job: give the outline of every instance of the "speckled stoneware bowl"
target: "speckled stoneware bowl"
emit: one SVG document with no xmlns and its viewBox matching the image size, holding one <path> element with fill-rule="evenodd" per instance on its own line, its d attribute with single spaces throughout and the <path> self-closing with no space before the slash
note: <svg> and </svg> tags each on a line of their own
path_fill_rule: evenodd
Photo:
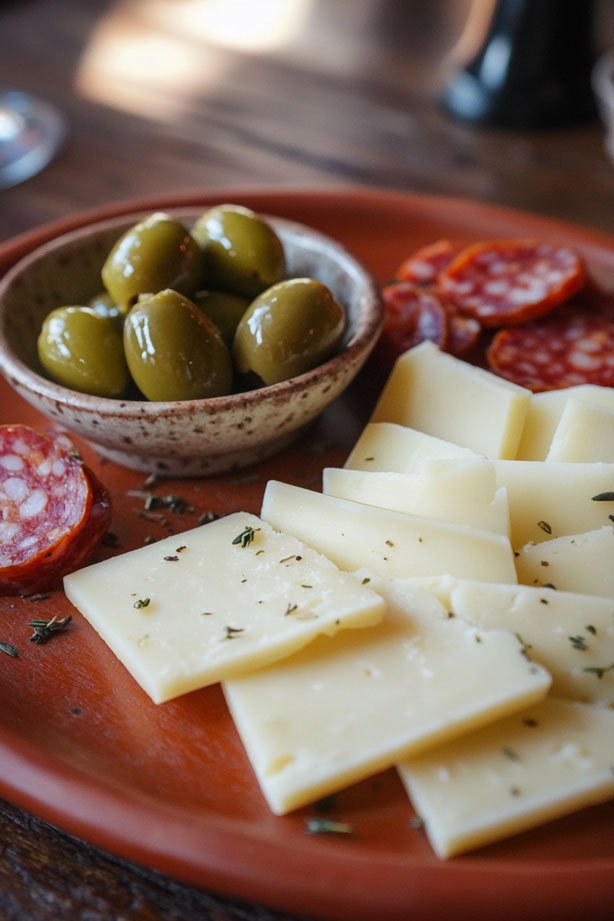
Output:
<svg viewBox="0 0 614 921">
<path fill-rule="evenodd" d="M 145 215 L 141 213 L 96 223 L 54 239 L 23 258 L 0 280 L 0 371 L 23 398 L 62 427 L 90 441 L 101 455 L 135 470 L 174 476 L 208 475 L 238 469 L 273 455 L 296 438 L 303 428 L 346 388 L 365 362 L 381 329 L 382 309 L 376 284 L 365 269 L 340 244 L 305 226 L 272 217 L 268 218 L 284 245 L 289 276 L 312 276 L 327 284 L 347 311 L 347 328 L 341 348 L 333 358 L 312 371 L 278 384 L 217 398 L 171 402 L 149 402 L 89 396 L 55 384 L 45 378 L 37 358 L 37 339 L 43 319 L 54 307 L 86 301 L 101 290 L 100 271 L 109 250 L 121 233 Z M 191 226 L 203 209 L 168 211 Z"/>
</svg>

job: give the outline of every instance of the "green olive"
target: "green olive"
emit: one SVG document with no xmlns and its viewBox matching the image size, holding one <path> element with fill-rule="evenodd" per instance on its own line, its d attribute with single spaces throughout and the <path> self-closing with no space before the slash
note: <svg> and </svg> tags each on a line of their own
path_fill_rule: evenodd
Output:
<svg viewBox="0 0 614 921">
<path fill-rule="evenodd" d="M 249 300 L 226 292 L 210 291 L 200 291 L 194 295 L 193 300 L 196 306 L 206 314 L 219 330 L 225 343 L 231 348 L 238 323 L 249 306 Z"/>
<path fill-rule="evenodd" d="M 345 312 L 327 287 L 314 279 L 298 278 L 278 283 L 264 292 L 252 302 L 240 322 L 234 340 L 233 353 L 236 366 L 242 373 L 253 372 L 266 384 L 276 383 L 311 370 L 331 356 L 341 340 L 345 326 Z"/>
<path fill-rule="evenodd" d="M 139 295 L 145 293 L 155 293 L 167 287 L 190 296 L 203 282 L 203 252 L 183 224 L 163 213 L 156 212 L 126 231 L 115 244 L 108 256 L 102 270 L 102 282 L 113 300 L 126 312 L 136 301 Z"/>
<path fill-rule="evenodd" d="M 124 317 L 124 313 L 107 291 L 101 291 L 89 300 L 87 306 L 92 308 L 98 315 L 115 319 L 120 319 Z"/>
<path fill-rule="evenodd" d="M 122 343 L 122 334 L 113 318 L 101 316 L 91 307 L 81 306 L 68 306 L 54 309 L 45 319 L 38 340 L 38 353 L 41 364 L 50 378 L 54 381 L 77 391 L 110 398 L 120 397 L 126 390 L 130 380 Z"/>
<path fill-rule="evenodd" d="M 229 393 L 232 384 L 232 363 L 229 351 L 213 323 L 189 300 L 174 290 L 166 289 L 139 301 L 130 311 L 124 325 L 124 348 L 129 368 L 135 382 L 147 400 L 168 401 L 206 398 Z"/>
<path fill-rule="evenodd" d="M 251 299 L 282 278 L 285 272 L 285 258 L 282 244 L 272 227 L 251 210 L 235 205 L 220 205 L 209 210 L 198 219 L 192 229 L 192 235 L 205 253 L 206 283 L 211 288 L 228 291 Z"/>
</svg>

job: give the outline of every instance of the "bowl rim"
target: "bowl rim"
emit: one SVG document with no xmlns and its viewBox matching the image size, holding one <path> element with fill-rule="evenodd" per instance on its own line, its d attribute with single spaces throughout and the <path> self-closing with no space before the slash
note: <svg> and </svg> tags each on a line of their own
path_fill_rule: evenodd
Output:
<svg viewBox="0 0 614 921">
<path fill-rule="evenodd" d="M 304 236 L 333 251 L 349 271 L 361 284 L 360 302 L 362 307 L 355 332 L 339 353 L 309 371 L 277 383 L 215 397 L 172 401 L 153 401 L 103 397 L 72 390 L 44 377 L 15 355 L 6 338 L 3 300 L 6 290 L 33 262 L 89 234 L 118 227 L 127 227 L 156 210 L 177 217 L 202 214 L 208 206 L 178 205 L 168 207 L 140 208 L 89 222 L 50 238 L 18 259 L 0 279 L 0 372 L 12 387 L 25 389 L 39 398 L 62 405 L 70 405 L 71 410 L 89 413 L 94 409 L 106 415 L 121 415 L 126 418 L 149 416 L 192 415 L 197 411 L 214 415 L 223 411 L 244 411 L 250 406 L 264 402 L 283 400 L 295 393 L 308 390 L 329 377 L 334 378 L 339 371 L 368 355 L 375 345 L 383 326 L 384 310 L 379 287 L 374 277 L 353 253 L 337 240 L 300 222 L 264 213 L 259 214 L 276 228 Z"/>
</svg>

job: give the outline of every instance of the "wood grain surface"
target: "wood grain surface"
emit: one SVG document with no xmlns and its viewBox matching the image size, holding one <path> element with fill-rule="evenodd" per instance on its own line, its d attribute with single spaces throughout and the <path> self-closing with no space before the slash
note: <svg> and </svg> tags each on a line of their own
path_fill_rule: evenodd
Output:
<svg viewBox="0 0 614 921">
<path fill-rule="evenodd" d="M 287 0 L 286 5 L 255 0 L 243 6 L 259 12 L 252 23 L 220 22 L 212 15 L 221 3 L 187 0 L 6 0 L 0 3 L 0 83 L 36 93 L 57 106 L 66 117 L 67 137 L 59 155 L 43 172 L 23 184 L 0 192 L 0 241 L 78 211 L 134 197 L 224 187 L 321 187 L 353 184 L 460 197 L 506 205 L 614 232 L 614 167 L 605 154 L 602 125 L 596 120 L 563 130 L 516 132 L 475 127 L 449 117 L 439 106 L 439 94 L 451 71 L 471 0 Z M 0 802 L 0 921 L 282 921 L 283 915 L 208 894 L 102 853 L 5 802 Z M 597 3 L 596 51 L 614 44 L 614 3 Z"/>
</svg>

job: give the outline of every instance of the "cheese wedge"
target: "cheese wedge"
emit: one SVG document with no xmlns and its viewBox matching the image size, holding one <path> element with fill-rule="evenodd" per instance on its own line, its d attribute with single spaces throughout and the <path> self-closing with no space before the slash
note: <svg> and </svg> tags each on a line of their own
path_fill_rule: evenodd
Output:
<svg viewBox="0 0 614 921">
<path fill-rule="evenodd" d="M 460 445 L 491 458 L 515 458 L 531 396 L 530 391 L 441 351 L 431 341 L 425 341 L 398 358 L 371 416 L 371 422 L 390 422 L 405 425 Z"/>
<path fill-rule="evenodd" d="M 424 822 L 430 843 L 439 857 L 446 858 L 468 851 L 614 797 L 614 711 L 551 698 L 530 709 L 399 764 L 398 771 L 414 807 Z"/>
<path fill-rule="evenodd" d="M 407 473 L 420 472 L 425 461 L 435 458 L 475 458 L 480 456 L 466 448 L 402 425 L 384 422 L 371 422 L 366 425 L 351 452 L 344 466 L 356 470 Z"/>
<path fill-rule="evenodd" d="M 612 408 L 607 408 L 570 397 L 566 403 L 553 437 L 545 461 L 581 462 L 595 462 L 614 463 L 614 402 Z"/>
<path fill-rule="evenodd" d="M 495 472 L 492 463 L 486 460 L 476 459 L 475 463 L 461 461 L 443 461 L 437 472 L 408 474 L 384 472 L 367 472 L 349 469 L 327 468 L 323 471 L 323 492 L 328 495 L 447 522 L 467 525 L 509 536 L 509 514 L 506 490 L 495 490 Z"/>
<path fill-rule="evenodd" d="M 156 704 L 286 656 L 313 640 L 317 634 L 333 634 L 342 628 L 371 626 L 383 617 L 384 603 L 377 594 L 289 535 L 278 533 L 254 515 L 239 513 L 77 571 L 63 580 L 67 597 L 79 609 Z"/>
<path fill-rule="evenodd" d="M 503 535 L 466 526 L 437 521 L 337 498 L 271 480 L 266 487 L 261 511 L 262 517 L 274 527 L 292 534 L 330 559 L 341 569 L 352 571 L 364 567 L 383 577 L 439 575 L 447 573 L 461 577 L 515 583 L 517 579 L 509 540 Z"/>
<path fill-rule="evenodd" d="M 614 527 L 610 524 L 595 530 L 525 545 L 517 554 L 515 561 L 519 582 L 528 585 L 553 585 L 559 590 L 614 598 Z"/>
<path fill-rule="evenodd" d="M 535 394 L 531 396 L 516 458 L 522 460 L 544 460 L 548 453 L 556 430 L 569 399 L 579 400 L 614 411 L 614 389 L 592 385 L 580 385 L 578 386 Z"/>
<path fill-rule="evenodd" d="M 290 658 L 223 684 L 226 700 L 262 790 L 272 810 L 281 815 L 393 765 L 401 758 L 493 720 L 544 697 L 551 681 L 546 671 L 526 661 L 516 637 L 502 631 L 483 632 L 447 616 L 446 610 L 431 596 L 407 589 L 400 593 L 378 580 L 377 591 L 383 593 L 388 606 L 384 620 L 371 630 L 345 631 L 332 639 L 322 638 Z"/>
</svg>

